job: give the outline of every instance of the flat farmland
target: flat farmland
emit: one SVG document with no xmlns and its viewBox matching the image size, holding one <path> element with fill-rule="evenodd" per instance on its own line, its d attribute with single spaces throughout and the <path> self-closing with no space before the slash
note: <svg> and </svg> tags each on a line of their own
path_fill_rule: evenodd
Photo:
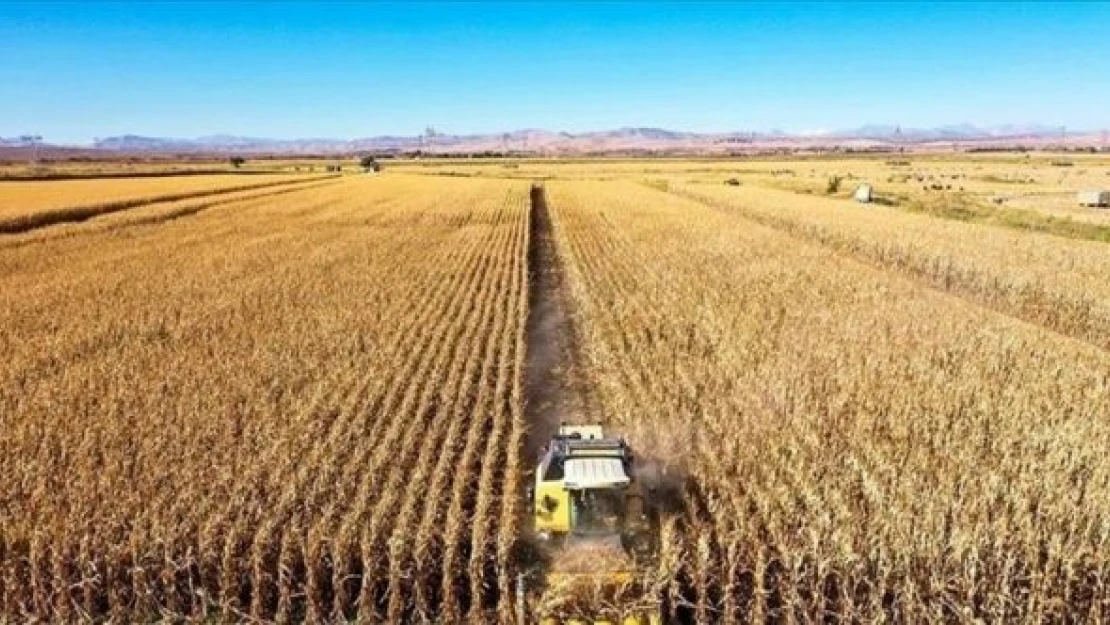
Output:
<svg viewBox="0 0 1110 625">
<path fill-rule="evenodd" d="M 1103 451 L 1110 440 L 1110 355 L 1105 350 L 959 299 L 737 215 L 631 183 L 551 182 L 547 198 L 569 269 L 588 354 L 587 373 L 607 415 L 647 453 L 654 453 L 686 480 L 683 504 L 664 521 L 663 551 L 656 577 L 670 584 L 669 594 L 698 622 L 860 621 L 942 622 L 974 616 L 992 621 L 1106 620 L 1110 470 Z"/>
<path fill-rule="evenodd" d="M 642 159 L 619 158 L 597 159 L 556 158 L 481 162 L 470 160 L 418 161 L 398 163 L 396 167 L 412 174 L 536 179 L 591 180 L 635 180 L 655 185 L 719 185 L 731 179 L 745 186 L 789 191 L 805 196 L 826 196 L 847 200 L 859 184 L 871 184 L 877 195 L 901 209 L 997 223 L 1027 229 L 1070 230 L 1110 242 L 1110 211 L 1079 207 L 1076 194 L 1083 189 L 1110 189 L 1110 159 L 1105 154 L 1043 153 L 1022 154 L 952 153 L 821 154 L 788 156 L 766 155 L 757 156 Z M 832 179 L 839 180 L 833 193 L 827 192 Z"/>
<path fill-rule="evenodd" d="M 543 566 L 529 549 L 528 499 L 535 449 L 550 433 L 539 398 L 574 389 L 574 420 L 606 424 L 663 474 L 656 555 L 637 571 L 647 582 L 628 605 L 656 605 L 667 622 L 1106 622 L 1110 614 L 1110 284 L 1108 243 L 896 206 L 866 206 L 782 181 L 791 168 L 820 185 L 847 166 L 878 173 L 905 166 L 874 160 L 614 161 L 387 164 L 381 175 L 236 177 L 273 186 L 237 188 L 216 180 L 163 179 L 118 191 L 119 180 L 90 181 L 68 197 L 43 186 L 0 197 L 13 216 L 124 202 L 111 211 L 0 233 L 0 550 L 0 621 L 391 622 L 518 622 L 538 615 L 517 604 L 517 583 Z M 988 176 L 1025 163 L 932 159 L 928 168 L 993 166 Z M 558 300 L 566 324 L 534 322 Z M 1082 164 L 1094 176 L 1102 160 Z"/>
<path fill-rule="evenodd" d="M 108 179 L 25 181 L 0 181 L 0 233 L 17 233 L 57 223 L 82 220 L 108 213 L 152 204 L 215 196 L 235 192 L 270 188 L 311 180 L 309 176 L 281 174 L 238 175 L 215 174 L 209 175 Z"/>
<path fill-rule="evenodd" d="M 525 303 L 528 185 L 481 181 L 448 181 L 435 185 L 348 178 L 336 185 L 226 205 L 186 219 L 86 233 L 0 251 L 0 343 L 6 356 L 0 368 L 0 595 L 7 618 L 147 620 L 150 616 L 270 620 L 407 620 L 424 611 L 456 617 L 496 610 L 516 517 L 516 499 L 500 496 L 520 475 L 514 443 L 522 434 L 517 374 Z"/>
<path fill-rule="evenodd" d="M 769 188 L 714 185 L 676 185 L 672 191 L 723 211 L 792 233 L 875 265 L 921 279 L 930 286 L 965 296 L 982 304 L 1110 349 L 1110 274 L 1106 273 L 1107 244 L 1099 241 L 1074 240 L 1050 236 L 1033 236 L 1020 230 L 942 219 L 879 205 L 865 205 L 843 199 L 806 196 Z"/>
</svg>

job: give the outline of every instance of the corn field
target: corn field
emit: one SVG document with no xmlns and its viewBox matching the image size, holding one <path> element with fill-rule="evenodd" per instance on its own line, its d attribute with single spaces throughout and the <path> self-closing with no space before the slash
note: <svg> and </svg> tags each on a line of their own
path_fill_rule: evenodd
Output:
<svg viewBox="0 0 1110 625">
<path fill-rule="evenodd" d="M 221 181 L 83 181 L 79 191 L 11 192 L 0 182 L 0 218 L 32 224 L 0 234 L 0 541 L 0 622 L 517 622 L 515 578 L 533 569 L 522 542 L 529 529 L 523 495 L 533 460 L 522 451 L 534 430 L 524 389 L 534 216 L 526 177 L 385 174 L 377 176 L 249 178 L 250 188 Z M 657 604 L 675 622 L 1104 622 L 1110 619 L 1110 315 L 1102 245 L 974 226 L 772 190 L 679 183 L 651 189 L 613 164 L 609 181 L 549 179 L 544 203 L 573 314 L 579 373 L 598 414 L 582 415 L 628 437 L 638 455 L 661 468 L 665 489 L 657 556 L 613 606 L 611 588 L 585 607 L 613 613 Z M 548 589 L 562 611 L 583 601 Z"/>
<path fill-rule="evenodd" d="M 957 294 L 1004 313 L 1110 349 L 1110 281 L 1107 277 L 1105 243 L 1071 240 L 1048 236 L 1032 236 L 1023 232 L 933 218 L 876 206 L 864 206 L 848 201 L 806 197 L 773 189 L 711 187 L 707 185 L 684 185 L 674 189 L 679 194 L 856 256 L 861 260 L 923 280 L 930 286 Z"/>
<path fill-rule="evenodd" d="M 608 414 L 645 454 L 656 453 L 684 476 L 686 489 L 683 504 L 671 514 L 660 560 L 674 615 L 702 622 L 833 622 L 1104 621 L 1109 617 L 1110 464 L 1104 458 L 1110 439 L 1110 353 L 957 298 L 730 213 L 631 183 L 550 182 L 549 201 L 585 329 L 592 382 Z"/>
<path fill-rule="evenodd" d="M 495 613 L 509 591 L 508 568 L 517 531 L 519 479 L 518 443 L 523 431 L 518 371 L 523 352 L 521 325 L 526 312 L 528 183 L 446 182 L 432 186 L 396 181 L 346 180 L 273 198 L 241 200 L 185 219 L 133 224 L 105 232 L 92 221 L 70 236 L 4 249 L 0 257 L 0 343 L 6 356 L 0 368 L 0 610 L 6 619 L 86 620 L 217 619 L 222 621 L 459 620 Z"/>
</svg>

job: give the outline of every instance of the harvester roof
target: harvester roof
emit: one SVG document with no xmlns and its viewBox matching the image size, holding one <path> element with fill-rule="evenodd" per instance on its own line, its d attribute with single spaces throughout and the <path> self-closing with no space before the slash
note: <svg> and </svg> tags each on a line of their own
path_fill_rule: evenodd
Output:
<svg viewBox="0 0 1110 625">
<path fill-rule="evenodd" d="M 576 489 L 581 489 L 624 486 L 630 483 L 630 478 L 626 473 L 623 461 L 620 457 L 587 457 L 577 458 L 572 456 L 565 461 L 564 468 L 564 483 L 567 488 Z"/>
</svg>

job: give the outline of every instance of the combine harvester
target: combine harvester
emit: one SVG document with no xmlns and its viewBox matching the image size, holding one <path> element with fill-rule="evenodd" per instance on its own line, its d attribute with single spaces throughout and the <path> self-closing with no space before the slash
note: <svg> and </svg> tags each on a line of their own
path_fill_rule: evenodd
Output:
<svg viewBox="0 0 1110 625">
<path fill-rule="evenodd" d="M 546 625 L 659 625 L 662 620 L 659 600 L 648 578 L 657 535 L 655 506 L 648 496 L 652 492 L 637 477 L 637 467 L 630 447 L 623 438 L 605 438 L 602 425 L 562 425 L 543 453 L 535 472 L 535 482 L 529 493 L 536 539 L 546 564 L 541 578 L 533 577 L 533 593 L 526 593 L 523 578 L 518 581 L 518 609 L 522 619 Z"/>
</svg>

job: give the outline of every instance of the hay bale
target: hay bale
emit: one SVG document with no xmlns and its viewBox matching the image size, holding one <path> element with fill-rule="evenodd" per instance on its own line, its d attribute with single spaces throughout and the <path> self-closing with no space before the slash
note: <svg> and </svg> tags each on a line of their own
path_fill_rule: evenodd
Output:
<svg viewBox="0 0 1110 625">
<path fill-rule="evenodd" d="M 873 198 L 873 191 L 871 185 L 866 183 L 861 185 L 854 191 L 854 198 L 857 202 L 864 203 L 870 203 Z"/>
</svg>

